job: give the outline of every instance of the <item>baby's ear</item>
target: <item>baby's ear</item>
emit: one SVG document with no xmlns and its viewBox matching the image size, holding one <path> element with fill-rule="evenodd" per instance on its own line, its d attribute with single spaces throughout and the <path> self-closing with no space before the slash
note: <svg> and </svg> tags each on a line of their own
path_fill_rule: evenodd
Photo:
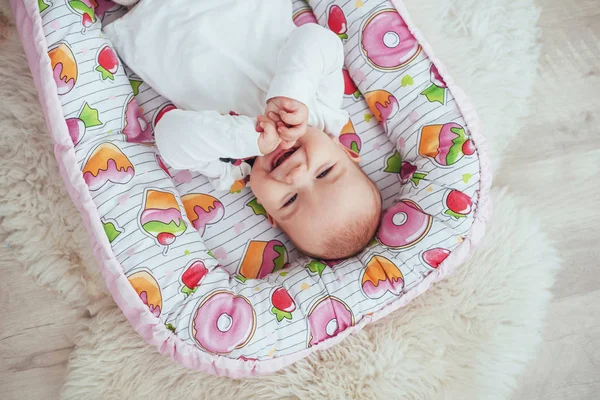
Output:
<svg viewBox="0 0 600 400">
<path fill-rule="evenodd" d="M 266 213 L 267 219 L 273 228 L 278 228 L 278 226 L 276 222 L 272 217 L 271 215 L 267 213 L 267 215 Z"/>
<path fill-rule="evenodd" d="M 346 153 L 351 159 L 353 161 L 356 163 L 360 162 L 361 158 L 359 154 L 353 150 L 349 149 L 345 146 L 339 141 L 339 137 L 336 137 L 332 139 L 336 141 L 336 142 Z"/>
</svg>

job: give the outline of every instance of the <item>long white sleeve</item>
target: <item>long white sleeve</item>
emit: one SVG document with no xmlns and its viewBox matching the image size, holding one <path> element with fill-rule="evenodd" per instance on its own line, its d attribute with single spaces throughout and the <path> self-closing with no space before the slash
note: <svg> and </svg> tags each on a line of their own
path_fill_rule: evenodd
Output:
<svg viewBox="0 0 600 400">
<path fill-rule="evenodd" d="M 188 111 L 176 109 L 169 112 L 164 115 L 155 128 L 155 141 L 161 155 L 167 163 L 175 169 L 197 171 L 208 177 L 215 188 L 219 190 L 227 190 L 234 181 L 243 177 L 238 169 L 229 163 L 220 161 L 219 158 L 227 158 L 242 159 L 261 155 L 257 142 L 259 134 L 256 130 L 256 119 L 244 116 L 222 115 L 215 111 Z"/>
<path fill-rule="evenodd" d="M 339 136 L 342 127 L 348 122 L 348 115 L 341 107 L 343 96 L 343 80 L 342 69 L 344 61 L 343 45 L 339 37 L 329 30 L 315 24 L 306 24 L 294 30 L 279 53 L 276 71 L 268 92 L 266 99 L 280 96 L 292 98 L 305 104 L 309 111 L 309 125 L 317 127 L 332 135 Z"/>
</svg>

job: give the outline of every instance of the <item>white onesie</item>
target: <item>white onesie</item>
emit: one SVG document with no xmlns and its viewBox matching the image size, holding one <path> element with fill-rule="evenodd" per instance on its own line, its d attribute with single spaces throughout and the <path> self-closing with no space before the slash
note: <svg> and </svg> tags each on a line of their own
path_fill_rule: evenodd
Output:
<svg viewBox="0 0 600 400">
<path fill-rule="evenodd" d="M 200 172 L 207 176 L 216 189 L 227 190 L 239 175 L 230 163 L 220 162 L 219 158 L 245 158 L 261 155 L 257 145 L 256 117 L 264 112 L 267 99 L 278 96 L 293 98 L 307 105 L 309 112 L 309 124 L 337 137 L 348 120 L 348 114 L 340 109 L 343 95 L 343 80 L 342 69 L 344 58 L 342 43 L 335 33 L 315 24 L 308 24 L 298 28 L 292 23 L 292 0 L 222 0 L 218 1 L 196 0 L 143 0 L 122 18 L 107 26 L 105 32 L 127 65 L 160 94 L 173 102 L 179 108 L 165 114 L 155 129 L 156 143 L 165 161 L 176 169 L 187 169 Z M 229 115 L 230 110 L 241 116 Z"/>
</svg>

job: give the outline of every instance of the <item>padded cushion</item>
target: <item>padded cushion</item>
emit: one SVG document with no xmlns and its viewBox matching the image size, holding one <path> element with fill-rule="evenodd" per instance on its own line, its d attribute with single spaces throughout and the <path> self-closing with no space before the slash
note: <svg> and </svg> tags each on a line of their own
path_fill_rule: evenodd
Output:
<svg viewBox="0 0 600 400">
<path fill-rule="evenodd" d="M 51 134 L 56 144 L 56 156 L 67 187 L 85 222 L 108 288 L 128 319 L 145 340 L 187 367 L 237 377 L 273 372 L 317 349 L 326 348 L 367 323 L 403 306 L 466 259 L 473 245 L 483 236 L 484 224 L 490 210 L 489 196 L 490 172 L 477 117 L 463 93 L 455 85 L 409 18 L 402 4 L 379 0 L 366 2 L 321 1 L 312 9 L 303 1 L 294 1 L 296 24 L 319 22 L 337 33 L 344 44 L 346 56 L 344 107 L 352 117 L 341 136 L 342 142 L 362 155 L 361 165 L 381 190 L 385 209 L 376 239 L 357 257 L 330 262 L 309 259 L 301 255 L 281 231 L 271 228 L 250 190 L 238 181 L 229 192 L 214 192 L 204 177 L 187 171 L 176 171 L 165 165 L 153 145 L 153 126 L 173 105 L 152 90 L 122 64 L 101 31 L 101 25 L 123 14 L 126 10 L 105 0 L 64 1 L 37 0 L 11 1 Z"/>
</svg>

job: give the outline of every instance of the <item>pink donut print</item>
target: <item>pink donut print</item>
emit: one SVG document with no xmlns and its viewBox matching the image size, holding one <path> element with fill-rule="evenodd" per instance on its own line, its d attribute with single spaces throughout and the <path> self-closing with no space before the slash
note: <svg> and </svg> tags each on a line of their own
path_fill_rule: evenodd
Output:
<svg viewBox="0 0 600 400">
<path fill-rule="evenodd" d="M 294 23 L 298 27 L 308 23 L 313 23 L 317 24 L 318 22 L 311 8 L 305 8 L 299 10 L 295 13 L 294 14 L 292 18 Z"/>
<path fill-rule="evenodd" d="M 97 6 L 95 9 L 95 15 L 103 21 L 107 14 L 111 14 L 116 11 L 120 10 L 123 6 L 116 4 L 111 1 L 107 0 L 96 0 Z"/>
<path fill-rule="evenodd" d="M 203 300 L 196 311 L 192 319 L 192 335 L 198 345 L 210 353 L 227 354 L 246 345 L 253 336 L 256 328 L 256 314 L 249 301 L 244 297 L 228 291 L 216 291 Z"/>
<path fill-rule="evenodd" d="M 153 140 L 153 132 L 137 102 L 134 95 L 132 94 L 127 98 L 123 115 L 123 127 L 121 131 L 125 137 L 127 142 L 137 143 L 152 142 Z"/>
<path fill-rule="evenodd" d="M 383 212 L 380 228 L 376 236 L 378 242 L 387 247 L 398 250 L 412 246 L 421 241 L 431 229 L 433 218 L 427 214 L 414 202 L 410 200 L 404 199 L 390 207 Z"/>
<path fill-rule="evenodd" d="M 310 347 L 334 336 L 343 331 L 354 324 L 354 317 L 349 307 L 341 300 L 335 297 L 327 295 L 316 302 L 309 311 L 308 318 L 309 331 L 308 346 Z"/>
<path fill-rule="evenodd" d="M 371 65 L 376 68 L 387 71 L 396 70 L 405 66 L 413 60 L 421 52 L 421 47 L 401 17 L 395 9 L 383 9 L 377 11 L 366 20 L 361 33 L 361 48 L 366 58 Z"/>
</svg>

